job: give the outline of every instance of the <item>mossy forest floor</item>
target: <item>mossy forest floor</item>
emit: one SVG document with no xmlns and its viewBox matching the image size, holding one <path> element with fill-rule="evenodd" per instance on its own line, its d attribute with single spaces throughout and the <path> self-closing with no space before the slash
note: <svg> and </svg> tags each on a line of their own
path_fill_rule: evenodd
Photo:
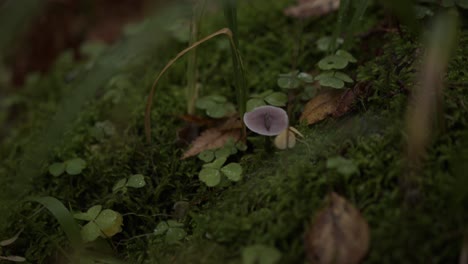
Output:
<svg viewBox="0 0 468 264">
<path fill-rule="evenodd" d="M 371 229 L 370 249 L 363 263 L 457 263 L 468 226 L 468 188 L 463 158 L 463 139 L 468 137 L 467 93 L 468 69 L 468 34 L 466 20 L 462 20 L 458 43 L 445 78 L 443 118 L 446 126 L 431 141 L 420 174 L 415 204 L 407 206 L 400 183 L 405 171 L 405 111 L 418 73 L 422 46 L 417 34 L 403 31 L 364 33 L 395 22 L 377 5 L 372 5 L 365 16 L 360 35 L 351 39 L 350 50 L 359 62 L 347 71 L 359 84 L 367 87 L 368 92 L 353 105 L 352 111 L 340 118 L 329 118 L 312 126 L 296 123 L 302 106 L 298 104 L 294 126 L 306 137 L 292 150 L 265 152 L 263 139 L 249 143 L 249 149 L 230 158 L 241 163 L 244 171 L 242 180 L 224 187 L 208 188 L 197 176 L 203 163 L 195 157 L 185 160 L 179 160 L 186 147 L 176 144 L 176 132 L 184 123 L 177 117 L 185 112 L 186 58 L 178 61 L 159 84 L 151 117 L 153 123 L 151 144 L 146 143 L 144 129 L 145 100 L 155 76 L 187 44 L 166 33 L 155 47 L 147 47 L 139 56 L 121 59 L 122 54 L 132 54 L 132 31 L 115 47 L 94 48 L 89 60 L 74 63 L 67 52 L 62 55 L 51 72 L 44 76 L 31 75 L 21 91 L 8 97 L 9 111 L 17 111 L 16 117 L 0 147 L 0 181 L 2 188 L 1 240 L 9 238 L 22 228 L 19 239 L 11 246 L 1 248 L 1 255 L 22 255 L 31 263 L 54 263 L 64 261 L 71 246 L 57 219 L 38 203 L 23 201 L 18 195 L 55 197 L 72 211 L 85 211 L 96 204 L 123 214 L 122 232 L 101 241 L 109 246 L 111 254 L 130 263 L 242 263 L 242 250 L 251 245 L 260 244 L 276 248 L 282 254 L 279 263 L 305 263 L 305 253 L 303 237 L 315 214 L 323 205 L 327 193 L 334 191 L 347 199 L 360 210 Z M 289 72 L 293 64 L 302 71 L 312 72 L 324 54 L 317 50 L 315 42 L 321 37 L 331 35 L 335 27 L 336 14 L 300 21 L 285 16 L 282 11 L 290 1 L 241 1 L 238 11 L 240 51 L 245 64 L 249 93 L 278 88 L 276 82 L 278 74 Z M 228 42 L 221 38 L 204 44 L 197 49 L 199 78 L 202 95 L 222 94 L 234 102 L 232 63 Z M 153 233 L 159 222 L 176 219 L 187 234 L 180 242 L 172 244 Z M 80 174 L 55 177 L 48 172 L 49 164 L 80 157 L 88 164 Z M 338 155 L 351 159 L 358 167 L 359 172 L 347 178 L 326 167 L 327 158 Z M 145 175 L 145 187 L 116 193 L 111 190 L 117 181 L 135 174 Z M 201 23 L 202 37 L 226 25 L 221 12 L 206 14 Z M 105 120 L 111 131 L 96 130 Z M 299 45 L 296 31 L 301 32 Z M 117 70 L 105 71 L 113 66 Z"/>
</svg>

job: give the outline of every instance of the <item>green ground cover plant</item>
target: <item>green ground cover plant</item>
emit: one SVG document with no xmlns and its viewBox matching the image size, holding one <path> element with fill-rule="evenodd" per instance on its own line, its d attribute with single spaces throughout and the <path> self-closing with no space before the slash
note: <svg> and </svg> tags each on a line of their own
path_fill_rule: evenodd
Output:
<svg viewBox="0 0 468 264">
<path fill-rule="evenodd" d="M 40 76 L 32 75 L 21 91 L 0 103 L 21 108 L 22 120 L 14 125 L 0 147 L 0 182 L 5 189 L 1 195 L 0 239 L 7 239 L 22 231 L 14 243 L 0 247 L 0 256 L 20 256 L 30 263 L 298 263 L 305 263 L 309 249 L 304 246 L 304 238 L 316 215 L 326 204 L 325 198 L 330 192 L 338 193 L 358 209 L 370 227 L 370 249 L 361 263 L 457 263 L 467 232 L 467 213 L 466 170 L 468 131 L 466 82 L 468 74 L 468 33 L 463 0 L 441 6 L 434 1 L 418 1 L 417 13 L 426 8 L 415 24 L 424 30 L 430 18 L 448 8 L 456 8 L 460 14 L 456 45 L 443 80 L 443 129 L 438 129 L 427 148 L 418 177 L 418 188 L 411 193 L 412 202 L 408 202 L 401 180 L 406 168 L 406 108 L 417 81 L 424 45 L 410 25 L 402 23 L 400 28 L 389 26 L 397 21 L 379 3 L 372 1 L 343 1 L 339 10 L 326 16 L 299 21 L 282 14 L 292 1 L 242 1 L 224 0 L 216 13 L 200 6 L 177 6 L 166 9 L 126 33 L 126 38 L 114 46 L 104 47 L 84 61 L 74 63 L 67 53 L 63 54 L 50 73 Z M 181 159 L 188 146 L 177 145 L 176 131 L 185 125 L 177 116 L 190 113 L 214 122 L 231 118 L 236 112 L 240 121 L 245 113 L 265 105 L 284 108 L 289 116 L 290 124 L 303 136 L 294 148 L 274 149 L 271 140 L 236 127 L 243 135 L 238 139 L 231 138 L 219 147 L 204 150 L 189 158 Z M 356 96 L 348 111 L 339 117 L 331 117 L 311 126 L 297 120 L 307 102 L 326 90 L 352 93 Z M 176 37 L 158 25 L 184 18 L 196 24 L 187 38 Z M 291 28 L 301 28 L 300 41 L 291 36 Z M 228 35 L 229 39 L 213 38 L 213 34 Z"/>
</svg>

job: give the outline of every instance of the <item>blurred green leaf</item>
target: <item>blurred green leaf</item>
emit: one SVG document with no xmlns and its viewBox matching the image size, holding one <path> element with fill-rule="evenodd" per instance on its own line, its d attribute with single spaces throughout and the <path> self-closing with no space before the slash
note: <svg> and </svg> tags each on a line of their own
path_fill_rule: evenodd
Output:
<svg viewBox="0 0 468 264">
<path fill-rule="evenodd" d="M 313 83 L 314 81 L 314 80 L 313 76 L 309 74 L 304 72 L 300 72 L 297 76 L 298 79 L 306 83 Z"/>
<path fill-rule="evenodd" d="M 333 76 L 345 82 L 351 83 L 355 82 L 349 77 L 350 76 L 342 72 L 335 72 Z"/>
<path fill-rule="evenodd" d="M 146 184 L 144 175 L 140 174 L 135 174 L 130 176 L 126 184 L 126 186 L 136 188 L 141 188 L 145 186 Z"/>
<path fill-rule="evenodd" d="M 340 156 L 336 156 L 338 157 L 333 157 L 328 159 L 326 163 L 326 167 L 330 169 L 335 169 L 341 174 L 345 176 L 349 176 L 358 172 L 358 168 L 357 166 L 352 160 L 346 159 Z"/>
<path fill-rule="evenodd" d="M 65 171 L 70 175 L 77 175 L 81 173 L 84 168 L 86 168 L 86 163 L 83 159 L 79 158 L 73 158 L 75 159 L 71 159 L 64 162 L 65 164 Z"/>
<path fill-rule="evenodd" d="M 225 166 L 221 168 L 221 172 L 230 180 L 236 182 L 240 180 L 241 178 L 242 172 L 242 168 L 240 164 L 236 163 L 230 163 Z"/>
<path fill-rule="evenodd" d="M 273 106 L 285 106 L 288 100 L 288 98 L 286 94 L 281 92 L 276 92 L 267 96 L 264 100 L 269 104 Z"/>
<path fill-rule="evenodd" d="M 338 50 L 336 53 L 336 55 L 341 57 L 347 60 L 348 62 L 353 63 L 357 62 L 356 58 L 353 56 L 348 52 L 344 50 Z"/>
<path fill-rule="evenodd" d="M 299 87 L 300 86 L 300 82 L 295 75 L 291 75 L 287 76 L 283 76 L 279 77 L 277 81 L 277 85 L 281 88 L 286 89 L 294 89 Z"/>
<path fill-rule="evenodd" d="M 101 235 L 101 231 L 99 227 L 96 223 L 92 222 L 88 222 L 87 224 L 82 227 L 81 232 L 82 240 L 83 238 L 84 242 L 90 242 L 95 240 Z"/>
<path fill-rule="evenodd" d="M 213 187 L 219 184 L 221 180 L 221 175 L 219 169 L 209 168 L 203 168 L 199 173 L 199 179 L 203 182 L 209 187 Z"/>
<path fill-rule="evenodd" d="M 122 178 L 124 179 L 120 179 L 114 186 L 113 185 L 112 192 L 114 192 L 114 193 L 120 190 L 125 187 L 126 183 L 127 183 L 127 179 L 126 178 Z"/>
<path fill-rule="evenodd" d="M 319 61 L 318 66 L 320 69 L 324 70 L 341 69 L 345 68 L 348 64 L 348 60 L 345 58 L 341 56 L 335 55 L 331 55 L 329 56 L 328 56 Z"/>
<path fill-rule="evenodd" d="M 264 106 L 265 105 L 265 101 L 262 99 L 252 98 L 254 99 L 249 99 L 247 102 L 247 109 L 246 107 L 247 112 L 249 112 L 256 108 L 260 106 Z"/>
<path fill-rule="evenodd" d="M 342 80 L 332 76 L 330 77 L 324 77 L 319 80 L 319 84 L 322 86 L 331 87 L 331 88 L 340 89 L 344 87 L 344 83 Z"/>
<path fill-rule="evenodd" d="M 173 228 L 169 228 L 166 233 L 165 241 L 169 244 L 173 244 L 183 239 L 186 235 L 185 229 L 174 227 Z"/>
<path fill-rule="evenodd" d="M 199 159 L 205 162 L 209 162 L 213 161 L 213 160 L 215 156 L 214 152 L 211 150 L 206 150 L 202 152 L 198 155 L 198 157 Z"/>
<path fill-rule="evenodd" d="M 242 249 L 242 264 L 272 264 L 279 263 L 281 257 L 281 253 L 276 248 L 260 244 L 257 244 L 246 247 Z"/>
<path fill-rule="evenodd" d="M 49 166 L 49 173 L 54 176 L 60 176 L 65 170 L 65 165 L 62 161 L 61 163 L 53 163 L 53 164 Z"/>
<path fill-rule="evenodd" d="M 154 230 L 154 235 L 161 235 L 165 233 L 168 229 L 169 228 L 168 224 L 164 221 L 160 222 Z"/>
</svg>

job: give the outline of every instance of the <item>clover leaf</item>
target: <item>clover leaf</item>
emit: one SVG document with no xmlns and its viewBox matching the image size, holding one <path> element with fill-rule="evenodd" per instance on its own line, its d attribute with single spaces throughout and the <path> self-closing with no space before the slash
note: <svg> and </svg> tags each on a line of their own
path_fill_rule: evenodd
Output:
<svg viewBox="0 0 468 264">
<path fill-rule="evenodd" d="M 351 83 L 355 82 L 350 78 L 350 76 L 342 72 L 340 72 L 338 71 L 334 73 L 334 77 L 335 77 L 345 82 Z"/>
<path fill-rule="evenodd" d="M 127 187 L 136 188 L 141 188 L 145 186 L 146 184 L 145 180 L 144 175 L 140 174 L 133 174 L 135 175 L 131 175 L 128 179 L 126 178 L 121 179 L 113 185 L 112 192 L 115 193 L 122 190 L 123 194 L 127 192 Z"/>
<path fill-rule="evenodd" d="M 65 164 L 63 162 L 57 163 L 59 162 L 56 162 L 49 166 L 49 173 L 54 176 L 60 176 L 65 170 Z"/>
<path fill-rule="evenodd" d="M 120 179 L 114 186 L 113 185 L 112 192 L 115 193 L 120 190 L 124 190 L 125 187 L 125 191 L 123 192 L 126 192 L 126 190 L 125 186 L 127 182 L 127 179 L 126 178 L 122 178 L 124 179 Z"/>
<path fill-rule="evenodd" d="M 144 175 L 140 174 L 135 174 L 130 176 L 126 184 L 127 187 L 137 188 L 141 188 L 145 186 L 146 184 L 145 180 Z"/>
<path fill-rule="evenodd" d="M 108 237 L 111 237 L 122 230 L 121 226 L 123 225 L 123 218 L 121 214 L 117 212 L 110 209 L 104 209 L 98 216 L 95 221 L 95 222 L 99 227 L 103 234 Z"/>
<path fill-rule="evenodd" d="M 246 109 L 248 113 L 249 112 L 258 107 L 266 105 L 265 101 L 262 99 L 256 98 L 252 98 L 247 101 Z"/>
<path fill-rule="evenodd" d="M 221 174 L 219 170 L 214 168 L 205 168 L 201 170 L 199 174 L 199 179 L 203 182 L 209 187 L 213 187 L 217 185 L 221 182 Z"/>
<path fill-rule="evenodd" d="M 333 157 L 328 159 L 326 163 L 326 167 L 330 169 L 334 169 L 339 173 L 345 176 L 350 176 L 353 174 L 358 172 L 358 167 L 352 160 L 346 159 L 340 156 L 336 156 L 338 157 Z"/>
<path fill-rule="evenodd" d="M 233 104 L 226 101 L 228 100 L 223 96 L 217 95 L 212 95 L 208 96 L 202 97 L 198 99 L 197 98 L 196 105 L 197 108 L 205 110 L 206 114 L 211 117 L 216 118 L 220 118 L 233 113 L 235 112 L 235 108 Z"/>
<path fill-rule="evenodd" d="M 90 221 L 82 227 L 81 232 L 82 237 L 85 242 L 89 242 L 93 241 L 99 237 L 111 237 L 122 230 L 121 227 L 123 223 L 123 218 L 121 214 L 115 211 L 108 209 L 102 210 L 102 205 L 97 205 L 88 209 L 86 213 L 78 213 L 74 214 L 74 218 L 81 220 Z"/>
<path fill-rule="evenodd" d="M 281 253 L 276 248 L 260 244 L 255 244 L 257 245 L 252 245 L 242 249 L 242 264 L 273 264 L 278 263 L 281 257 Z"/>
<path fill-rule="evenodd" d="M 205 162 L 210 162 L 214 159 L 215 155 L 213 150 L 206 150 L 202 152 L 198 155 L 198 157 L 199 159 Z"/>
<path fill-rule="evenodd" d="M 345 68 L 348 64 L 348 60 L 345 58 L 341 56 L 335 55 L 330 55 L 326 57 L 319 61 L 318 66 L 320 69 L 324 70 L 341 69 Z"/>
<path fill-rule="evenodd" d="M 344 50 L 338 50 L 336 53 L 336 55 L 341 57 L 347 60 L 348 62 L 353 63 L 357 62 L 356 58 L 353 56 L 348 52 Z"/>
<path fill-rule="evenodd" d="M 273 93 L 264 98 L 264 99 L 269 105 L 276 106 L 285 106 L 288 99 L 286 94 L 281 92 L 277 92 Z"/>
<path fill-rule="evenodd" d="M 64 162 L 65 164 L 65 171 L 70 175 L 77 175 L 81 173 L 84 168 L 86 168 L 86 163 L 83 159 L 79 158 L 73 158 L 75 159 L 71 159 Z"/>
<path fill-rule="evenodd" d="M 315 77 L 316 80 L 318 80 L 320 85 L 334 88 L 339 89 L 343 88 L 345 82 L 352 83 L 353 81 L 348 75 L 342 72 L 326 71 L 322 73 Z"/>
<path fill-rule="evenodd" d="M 240 180 L 241 179 L 242 169 L 241 165 L 237 163 L 229 163 L 229 164 L 221 168 L 221 172 L 230 180 L 236 182 Z"/>
<path fill-rule="evenodd" d="M 316 42 L 316 44 L 318 49 L 322 51 L 328 51 L 330 47 L 330 45 L 332 41 L 332 37 L 328 36 L 326 36 L 321 38 Z M 336 38 L 335 45 L 335 46 L 339 46 L 340 45 L 344 42 L 342 38 Z"/>
<path fill-rule="evenodd" d="M 81 232 L 82 240 L 83 238 L 84 242 L 90 242 L 96 240 L 100 235 L 101 237 L 101 231 L 98 225 L 94 222 L 88 222 L 87 224 L 82 227 Z"/>
<path fill-rule="evenodd" d="M 84 212 L 76 213 L 72 216 L 76 219 L 82 220 L 89 221 L 95 220 L 98 215 L 101 211 L 102 210 L 102 206 L 100 205 L 95 205 L 87 210 L 87 212 L 83 213 Z"/>
<path fill-rule="evenodd" d="M 277 85 L 281 88 L 286 89 L 294 89 L 299 87 L 301 83 L 300 84 L 300 80 L 297 77 L 296 73 L 292 73 L 288 74 L 280 75 L 280 76 L 277 81 Z"/>
<path fill-rule="evenodd" d="M 185 230 L 183 228 L 183 224 L 173 220 L 168 220 L 167 222 L 165 221 L 160 222 L 157 226 L 154 231 L 154 235 L 159 236 L 165 235 L 165 242 L 169 244 L 174 244 L 183 239 L 187 234 Z"/>
</svg>

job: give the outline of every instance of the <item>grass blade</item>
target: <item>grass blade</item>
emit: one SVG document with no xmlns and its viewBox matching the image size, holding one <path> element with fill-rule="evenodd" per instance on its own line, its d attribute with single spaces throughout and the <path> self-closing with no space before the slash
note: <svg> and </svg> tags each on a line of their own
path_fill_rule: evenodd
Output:
<svg viewBox="0 0 468 264">
<path fill-rule="evenodd" d="M 82 237 L 81 239 L 80 229 L 69 210 L 57 199 L 53 197 L 35 197 L 28 199 L 28 200 L 40 203 L 41 204 L 48 209 L 57 220 L 65 233 L 70 242 L 72 247 L 77 251 L 81 249 L 83 244 Z"/>
</svg>

